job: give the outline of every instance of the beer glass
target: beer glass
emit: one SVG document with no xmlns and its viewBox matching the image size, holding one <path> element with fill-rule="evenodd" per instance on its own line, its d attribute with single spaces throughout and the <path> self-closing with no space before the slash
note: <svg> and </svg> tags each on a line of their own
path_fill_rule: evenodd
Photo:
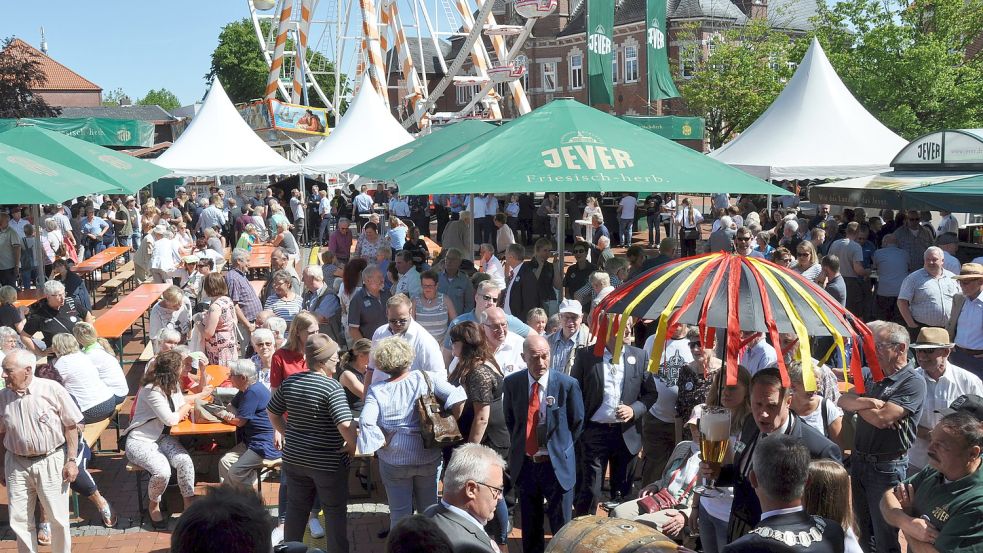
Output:
<svg viewBox="0 0 983 553">
<path fill-rule="evenodd" d="M 731 413 L 729 409 L 721 406 L 704 406 L 699 422 L 701 458 L 714 472 L 719 473 L 728 449 L 729 444 L 731 420 Z M 708 484 L 705 480 L 703 485 L 697 487 L 694 492 L 703 497 L 716 497 L 722 492 L 715 487 L 715 479 L 711 479 Z"/>
</svg>

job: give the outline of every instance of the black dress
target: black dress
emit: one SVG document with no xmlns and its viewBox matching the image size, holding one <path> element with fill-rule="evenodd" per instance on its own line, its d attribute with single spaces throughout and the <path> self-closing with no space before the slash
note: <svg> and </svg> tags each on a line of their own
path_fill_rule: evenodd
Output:
<svg viewBox="0 0 983 553">
<path fill-rule="evenodd" d="M 459 427 L 464 437 L 468 438 L 475 416 L 473 402 L 490 404 L 489 420 L 481 444 L 496 450 L 503 458 L 507 456 L 510 443 L 510 437 L 505 421 L 503 403 L 504 377 L 489 364 L 485 363 L 471 370 L 463 380 L 453 379 L 451 383 L 462 387 L 466 392 L 468 399 L 459 422 Z"/>
<path fill-rule="evenodd" d="M 347 402 L 354 418 L 357 420 L 359 417 L 364 405 L 364 400 L 355 394 L 346 387 L 343 386 L 345 393 Z M 341 375 L 347 372 L 351 372 L 358 381 L 364 384 L 364 374 L 359 371 L 351 365 L 346 365 L 341 372 L 336 373 L 340 382 Z"/>
</svg>

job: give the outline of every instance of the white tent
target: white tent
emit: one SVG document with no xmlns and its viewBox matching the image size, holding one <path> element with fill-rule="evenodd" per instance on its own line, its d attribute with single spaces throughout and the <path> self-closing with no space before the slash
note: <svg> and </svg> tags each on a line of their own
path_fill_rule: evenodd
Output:
<svg viewBox="0 0 983 553">
<path fill-rule="evenodd" d="M 873 174 L 887 170 L 893 157 L 908 143 L 879 122 L 856 100 L 837 75 L 817 40 L 814 39 L 793 77 L 768 109 L 747 129 L 736 138 L 710 154 L 713 158 L 765 179 L 780 180 L 815 179 L 839 179 Z"/>
<path fill-rule="evenodd" d="M 339 173 L 388 151 L 412 141 L 413 138 L 390 113 L 373 87 L 363 83 L 353 102 L 330 135 L 319 143 L 301 163 L 307 172 Z"/>
<path fill-rule="evenodd" d="M 227 176 L 289 174 L 298 173 L 300 169 L 298 165 L 285 159 L 266 144 L 248 125 L 231 102 L 220 82 L 216 77 L 203 103 L 189 126 L 171 146 L 168 150 L 153 162 L 172 171 L 175 176 Z"/>
</svg>

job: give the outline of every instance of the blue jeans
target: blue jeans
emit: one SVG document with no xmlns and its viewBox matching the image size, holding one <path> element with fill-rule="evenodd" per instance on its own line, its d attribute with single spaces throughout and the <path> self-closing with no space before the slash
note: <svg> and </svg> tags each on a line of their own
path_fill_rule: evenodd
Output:
<svg viewBox="0 0 983 553">
<path fill-rule="evenodd" d="M 632 244 L 634 219 L 619 219 L 619 224 L 621 245 L 627 248 Z"/>
<path fill-rule="evenodd" d="M 439 460 L 429 464 L 401 466 L 391 465 L 381 460 L 379 461 L 380 475 L 384 484 L 390 507 L 390 528 L 394 527 L 401 519 L 413 514 L 414 508 L 420 512 L 437 503 L 437 473 L 439 465 Z"/>
<path fill-rule="evenodd" d="M 660 226 L 659 215 L 648 215 L 646 219 L 648 230 L 648 242 L 651 244 L 658 244 L 661 240 L 661 230 Z"/>
<path fill-rule="evenodd" d="M 130 241 L 134 250 L 139 249 L 141 242 L 141 237 L 140 233 L 134 233 L 130 235 Z"/>
<path fill-rule="evenodd" d="M 727 544 L 728 533 L 727 531 L 728 521 L 717 519 L 710 515 L 701 504 L 699 507 L 698 520 L 699 530 L 703 553 L 719 553 L 723 547 Z"/>
<path fill-rule="evenodd" d="M 859 529 L 859 539 L 861 547 L 865 553 L 870 553 L 875 545 L 877 553 L 900 553 L 898 529 L 891 526 L 884 520 L 879 507 L 883 494 L 905 479 L 908 462 L 907 455 L 889 462 L 868 463 L 854 455 L 851 461 L 850 469 L 854 511 Z"/>
</svg>

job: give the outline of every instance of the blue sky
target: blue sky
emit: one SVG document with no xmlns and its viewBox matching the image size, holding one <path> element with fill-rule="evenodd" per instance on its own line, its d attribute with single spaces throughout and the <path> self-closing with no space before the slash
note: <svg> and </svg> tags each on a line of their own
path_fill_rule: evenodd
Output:
<svg viewBox="0 0 983 553">
<path fill-rule="evenodd" d="M 16 36 L 36 47 L 40 48 L 40 27 L 44 27 L 51 57 L 108 91 L 121 88 L 135 101 L 151 89 L 166 88 L 175 93 L 184 106 L 201 98 L 205 90 L 204 76 L 210 68 L 210 57 L 222 26 L 248 15 L 245 0 L 171 0 L 167 1 L 145 0 L 128 1 L 116 0 L 89 1 L 83 0 L 37 0 L 25 2 L 6 0 L 3 4 L 3 17 L 0 21 L 0 37 Z"/>
</svg>

